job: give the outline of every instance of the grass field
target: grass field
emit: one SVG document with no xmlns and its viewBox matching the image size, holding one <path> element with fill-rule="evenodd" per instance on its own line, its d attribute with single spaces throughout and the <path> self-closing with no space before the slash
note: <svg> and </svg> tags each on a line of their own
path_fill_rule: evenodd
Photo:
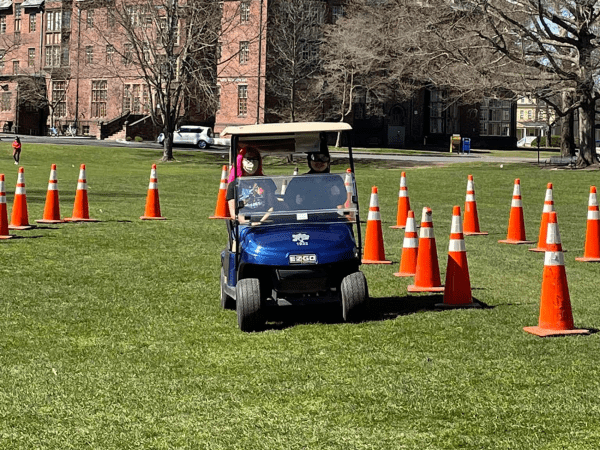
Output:
<svg viewBox="0 0 600 450">
<path fill-rule="evenodd" d="M 474 174 L 481 228 L 490 236 L 466 238 L 473 294 L 486 308 L 444 311 L 434 309 L 441 296 L 407 295 L 406 286 L 412 281 L 391 276 L 398 268 L 403 232 L 393 229 L 401 168 L 386 169 L 381 162 L 356 165 L 361 204 L 365 219 L 371 186 L 378 185 L 386 253 L 395 263 L 390 266 L 363 266 L 372 298 L 373 318 L 361 324 L 341 324 L 330 312 L 308 311 L 286 315 L 262 333 L 244 334 L 238 331 L 235 312 L 219 309 L 219 261 L 226 239 L 224 222 L 206 219 L 214 210 L 223 159 L 195 152 L 176 152 L 177 162 L 157 165 L 161 204 L 167 222 L 141 222 L 151 165 L 161 157 L 159 151 L 92 147 L 37 146 L 25 143 L 23 153 L 30 221 L 41 219 L 51 163 L 57 163 L 62 216 L 71 216 L 80 163 L 86 163 L 90 215 L 102 222 L 44 226 L 16 233 L 20 238 L 0 242 L 0 449 L 10 449 L 594 449 L 600 440 L 599 335 L 542 339 L 522 332 L 522 327 L 537 324 L 544 254 L 528 252 L 527 247 L 496 244 L 505 237 L 514 179 L 521 178 L 527 237 L 536 241 L 547 181 L 553 183 L 576 327 L 600 328 L 599 266 L 574 262 L 583 253 L 589 185 L 598 183 L 598 171 L 543 170 L 529 165 L 456 164 L 445 168 L 406 168 L 411 204 L 420 220 L 422 206 L 431 206 L 443 280 L 446 264 L 452 205 L 464 205 L 467 175 Z M 10 143 L 0 143 L 0 173 L 5 173 L 10 215 L 17 170 L 10 157 Z M 274 163 L 265 169 L 270 174 L 290 170 Z"/>
</svg>

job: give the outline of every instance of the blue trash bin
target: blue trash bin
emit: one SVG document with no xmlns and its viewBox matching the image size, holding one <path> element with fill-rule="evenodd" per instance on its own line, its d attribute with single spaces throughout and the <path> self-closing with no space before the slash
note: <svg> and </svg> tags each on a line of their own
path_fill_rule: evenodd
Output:
<svg viewBox="0 0 600 450">
<path fill-rule="evenodd" d="M 463 138 L 462 141 L 462 149 L 463 153 L 469 153 L 470 155 L 470 150 L 471 142 L 470 138 Z"/>
</svg>

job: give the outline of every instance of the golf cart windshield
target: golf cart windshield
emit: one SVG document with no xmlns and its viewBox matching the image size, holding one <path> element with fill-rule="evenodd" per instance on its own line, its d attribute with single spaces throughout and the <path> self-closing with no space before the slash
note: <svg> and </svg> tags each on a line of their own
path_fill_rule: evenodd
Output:
<svg viewBox="0 0 600 450">
<path fill-rule="evenodd" d="M 236 190 L 238 209 L 238 219 L 240 223 L 249 222 L 255 226 L 304 222 L 340 222 L 351 223 L 355 221 L 357 210 L 354 177 L 351 171 L 343 174 L 316 174 L 281 176 L 244 177 L 236 179 Z"/>
</svg>

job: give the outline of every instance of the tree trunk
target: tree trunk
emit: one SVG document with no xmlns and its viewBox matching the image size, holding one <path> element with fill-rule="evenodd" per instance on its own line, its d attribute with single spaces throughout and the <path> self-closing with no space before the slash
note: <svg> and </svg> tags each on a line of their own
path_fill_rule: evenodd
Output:
<svg viewBox="0 0 600 450">
<path fill-rule="evenodd" d="M 173 160 L 173 137 L 172 132 L 166 132 L 165 134 L 165 138 L 163 142 L 163 156 L 160 160 L 164 162 Z"/>
<path fill-rule="evenodd" d="M 577 162 L 577 167 L 586 167 L 597 162 L 596 157 L 594 133 L 595 117 L 595 101 L 590 98 L 586 98 L 582 103 L 580 110 L 579 120 L 580 128 L 580 150 Z"/>
<path fill-rule="evenodd" d="M 574 156 L 575 154 L 574 120 L 574 113 L 571 112 L 561 118 L 561 156 Z M 567 92 L 562 92 L 562 107 L 564 111 L 571 106 L 573 102 L 572 94 Z"/>
</svg>

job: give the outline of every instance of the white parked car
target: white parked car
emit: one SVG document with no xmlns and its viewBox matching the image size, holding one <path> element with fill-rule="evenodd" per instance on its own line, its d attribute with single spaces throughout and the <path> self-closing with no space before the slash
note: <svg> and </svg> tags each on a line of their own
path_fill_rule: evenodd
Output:
<svg viewBox="0 0 600 450">
<path fill-rule="evenodd" d="M 192 125 L 185 125 L 173 132 L 173 145 L 194 145 L 201 149 L 205 149 L 214 144 L 212 128 L 208 127 Z M 157 139 L 158 144 L 162 144 L 165 138 L 162 132 Z"/>
</svg>

